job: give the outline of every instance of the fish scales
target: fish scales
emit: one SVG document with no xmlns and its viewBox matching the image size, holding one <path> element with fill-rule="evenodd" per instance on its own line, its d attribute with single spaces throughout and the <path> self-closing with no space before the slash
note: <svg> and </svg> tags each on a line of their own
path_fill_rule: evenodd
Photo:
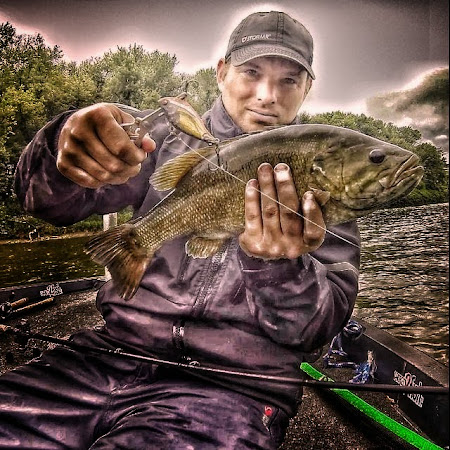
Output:
<svg viewBox="0 0 450 450">
<path fill-rule="evenodd" d="M 239 169 L 234 171 L 226 169 L 240 180 L 230 177 L 228 173 L 216 169 L 212 170 L 205 164 L 193 176 L 184 178 L 179 184 L 177 190 L 168 197 L 164 206 L 155 210 L 155 214 L 150 214 L 143 219 L 138 232 L 143 246 L 150 248 L 160 241 L 165 241 L 187 233 L 204 236 L 214 236 L 221 233 L 229 236 L 244 230 L 244 200 L 245 183 L 255 176 L 257 168 L 261 163 L 266 162 L 275 165 L 279 162 L 284 162 L 290 166 L 293 172 L 299 192 L 306 191 L 307 185 L 304 181 L 307 177 L 305 159 L 300 153 L 294 154 L 288 149 L 294 144 L 287 142 L 283 147 L 284 151 L 273 152 L 272 144 L 260 149 L 258 157 L 246 161 Z M 227 154 L 222 148 L 220 158 L 224 165 L 228 163 Z M 312 143 L 306 143 L 305 148 L 311 152 Z M 232 151 L 230 160 L 234 159 L 236 151 Z M 235 159 L 231 164 L 236 165 Z"/>
<path fill-rule="evenodd" d="M 157 170 L 150 179 L 154 188 L 161 191 L 175 189 L 143 218 L 102 233 L 87 244 L 86 251 L 95 261 L 108 267 L 120 295 L 127 300 L 133 296 L 154 252 L 165 242 L 180 236 L 187 236 L 186 252 L 194 257 L 208 257 L 220 250 L 226 239 L 244 231 L 244 202 L 245 186 L 248 180 L 255 178 L 260 164 L 268 163 L 274 166 L 282 161 L 290 167 L 299 198 L 308 190 L 313 190 L 317 199 L 321 198 L 322 210 L 327 226 L 348 221 L 367 214 L 389 201 L 411 191 L 419 183 L 424 169 L 418 165 L 419 158 L 409 151 L 349 129 L 327 125 L 306 125 L 291 125 L 248 135 L 218 144 L 218 149 L 214 146 L 189 151 L 169 161 Z"/>
</svg>

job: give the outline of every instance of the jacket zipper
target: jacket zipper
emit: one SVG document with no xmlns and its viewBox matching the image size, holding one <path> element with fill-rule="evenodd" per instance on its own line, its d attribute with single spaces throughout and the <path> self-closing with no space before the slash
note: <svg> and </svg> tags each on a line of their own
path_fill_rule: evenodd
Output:
<svg viewBox="0 0 450 450">
<path fill-rule="evenodd" d="M 198 317 L 203 311 L 207 300 L 217 279 L 217 276 L 227 256 L 229 247 L 229 243 L 227 243 L 220 251 L 213 255 L 203 286 L 197 297 L 197 298 L 193 306 L 192 312 L 194 317 Z"/>
<path fill-rule="evenodd" d="M 203 283 L 202 289 L 200 291 L 193 306 L 192 313 L 192 317 L 198 317 L 204 309 L 208 296 L 212 291 L 214 285 L 217 279 L 217 276 L 226 258 L 230 244 L 228 242 L 220 251 L 213 255 L 207 271 L 207 275 Z M 186 350 L 184 341 L 185 325 L 185 320 L 182 319 L 175 322 L 172 327 L 172 342 L 174 347 L 178 353 L 179 359 L 191 364 L 198 365 L 198 361 L 193 361 L 188 355 Z M 183 278 L 186 270 L 184 269 L 182 274 Z"/>
<path fill-rule="evenodd" d="M 184 349 L 185 351 L 184 342 L 184 320 L 179 320 L 173 324 L 172 333 L 172 339 L 175 349 L 177 349 L 180 355 L 184 355 Z"/>
<path fill-rule="evenodd" d="M 188 355 L 186 351 L 184 342 L 185 322 L 184 320 L 179 320 L 173 324 L 172 333 L 172 337 L 173 345 L 176 350 L 178 354 L 178 360 L 184 364 L 188 364 L 194 366 L 200 366 L 199 362 L 194 360 Z"/>
<path fill-rule="evenodd" d="M 180 272 L 179 279 L 180 282 L 184 282 L 191 258 L 187 255 L 185 255 Z"/>
</svg>

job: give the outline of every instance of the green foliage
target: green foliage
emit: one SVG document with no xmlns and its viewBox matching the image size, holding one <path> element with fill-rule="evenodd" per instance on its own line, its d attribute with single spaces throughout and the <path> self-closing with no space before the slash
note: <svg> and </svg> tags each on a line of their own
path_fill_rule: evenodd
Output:
<svg viewBox="0 0 450 450">
<path fill-rule="evenodd" d="M 70 108 L 80 108 L 101 101 L 123 103 L 140 109 L 157 108 L 160 97 L 177 95 L 186 88 L 186 81 L 195 80 L 188 83 L 189 101 L 201 115 L 209 109 L 219 94 L 214 68 L 198 70 L 194 75 L 180 74 L 175 71 L 177 63 L 177 56 L 157 51 L 149 52 L 137 44 L 108 51 L 102 57 L 92 58 L 79 64 L 65 61 L 59 46 L 48 46 L 40 34 L 32 35 L 18 34 L 12 25 L 7 22 L 0 24 L 0 172 L 0 239 L 11 237 L 28 237 L 28 233 L 34 230 L 53 235 L 77 231 L 92 231 L 102 229 L 101 217 L 95 216 L 70 227 L 56 228 L 44 222 L 24 214 L 14 196 L 13 189 L 14 169 L 22 150 L 32 138 L 38 129 L 56 115 Z M 432 145 L 419 143 L 421 136 L 419 131 L 409 127 L 400 127 L 363 115 L 346 114 L 339 111 L 313 116 L 302 114 L 302 122 L 328 123 L 351 128 L 415 151 L 421 158 L 426 170 L 424 180 L 407 200 L 420 202 L 447 201 L 448 193 L 448 176 L 441 153 Z M 436 94 L 439 98 L 448 86 L 445 82 L 448 78 L 448 70 L 441 78 L 435 76 L 428 89 L 423 89 L 420 93 L 428 99 Z M 122 221 L 132 216 L 129 210 L 119 216 Z"/>
<path fill-rule="evenodd" d="M 162 97 L 177 94 L 182 81 L 174 72 L 177 61 L 176 57 L 157 51 L 150 53 L 143 49 L 143 47 L 136 44 L 127 48 L 119 47 L 114 51 L 109 51 L 100 58 L 92 59 L 81 64 L 80 69 L 81 73 L 93 81 L 96 91 L 96 101 L 114 102 L 129 105 L 139 109 L 156 108 L 158 99 Z"/>
<path fill-rule="evenodd" d="M 411 149 L 421 137 L 420 132 L 409 127 L 397 127 L 391 123 L 387 123 L 364 114 L 345 113 L 340 111 L 335 111 L 331 112 L 323 113 L 312 116 L 305 114 L 301 114 L 300 119 L 302 123 L 317 123 L 328 124 L 347 128 L 355 130 L 384 141 L 390 142 L 401 147 Z"/>
<path fill-rule="evenodd" d="M 13 215 L 16 201 L 13 195 L 13 180 L 14 168 L 24 147 L 32 138 L 38 129 L 54 116 L 72 106 L 78 107 L 91 104 L 95 91 L 94 83 L 78 72 L 73 64 L 68 64 L 63 61 L 63 55 L 58 46 L 50 47 L 46 45 L 41 35 L 19 35 L 9 22 L 0 25 L 0 168 L 2 175 L 0 182 L 0 220 L 4 219 L 4 215 Z"/>
<path fill-rule="evenodd" d="M 445 193 L 448 197 L 448 171 L 445 167 L 445 162 L 442 155 L 436 147 L 428 143 L 420 143 L 413 148 L 413 151 L 421 158 L 421 162 L 425 169 L 425 175 L 424 173 L 423 183 L 426 188 L 431 191 L 437 191 Z"/>
</svg>

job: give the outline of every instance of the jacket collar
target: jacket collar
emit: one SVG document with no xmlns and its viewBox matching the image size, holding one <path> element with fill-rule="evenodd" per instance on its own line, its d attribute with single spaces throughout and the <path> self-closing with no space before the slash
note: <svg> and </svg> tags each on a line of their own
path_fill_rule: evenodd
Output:
<svg viewBox="0 0 450 450">
<path fill-rule="evenodd" d="M 223 104 L 221 96 L 219 96 L 214 103 L 211 109 L 204 114 L 203 118 L 207 127 L 213 136 L 220 140 L 229 139 L 245 133 L 236 125 L 227 112 Z"/>
</svg>

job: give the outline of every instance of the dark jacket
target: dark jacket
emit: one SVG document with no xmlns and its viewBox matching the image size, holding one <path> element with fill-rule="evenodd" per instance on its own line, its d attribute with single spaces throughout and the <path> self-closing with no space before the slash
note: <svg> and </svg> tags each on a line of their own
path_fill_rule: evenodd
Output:
<svg viewBox="0 0 450 450">
<path fill-rule="evenodd" d="M 207 259 L 192 259 L 184 253 L 185 238 L 178 238 L 165 244 L 155 254 L 136 294 L 128 303 L 115 293 L 112 281 L 107 283 L 98 292 L 97 305 L 105 320 L 107 334 L 121 342 L 142 348 L 162 358 L 192 360 L 206 366 L 288 377 L 300 377 L 299 365 L 307 355 L 331 340 L 346 323 L 352 312 L 357 293 L 359 261 L 359 233 L 355 221 L 331 228 L 334 233 L 355 244 L 351 245 L 328 232 L 324 244 L 316 251 L 294 260 L 265 261 L 247 256 L 240 250 L 237 239 L 232 239 L 222 251 Z M 70 112 L 58 117 L 42 129 L 24 151 L 16 170 L 16 192 L 25 210 L 56 225 L 67 225 L 83 219 L 94 213 L 105 214 L 132 204 L 137 215 L 143 215 L 162 198 L 163 193 L 155 191 L 149 184 L 149 178 L 155 169 L 171 158 L 186 151 L 186 146 L 199 147 L 201 143 L 181 133 L 182 140 L 170 133 L 164 120 L 157 125 L 152 136 L 157 143 L 157 149 L 144 161 L 140 174 L 123 185 L 89 189 L 78 186 L 59 173 L 56 167 L 57 141 L 61 127 Z M 207 376 L 214 381 L 281 407 L 290 415 L 295 414 L 297 401 L 301 395 L 301 388 L 295 385 L 214 375 Z M 221 140 L 242 134 L 223 108 L 219 98 L 204 119 L 212 134 Z"/>
</svg>

